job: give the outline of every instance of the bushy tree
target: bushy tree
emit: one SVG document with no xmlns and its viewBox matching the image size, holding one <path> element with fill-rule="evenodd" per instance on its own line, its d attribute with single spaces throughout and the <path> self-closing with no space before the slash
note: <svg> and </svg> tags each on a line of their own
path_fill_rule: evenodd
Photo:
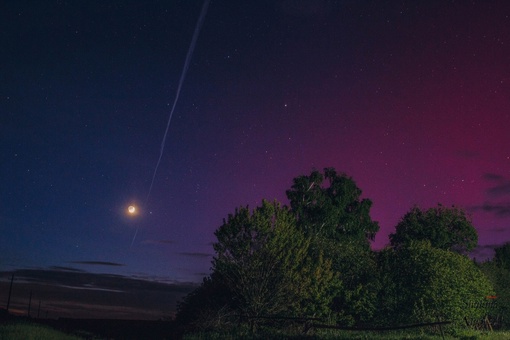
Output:
<svg viewBox="0 0 510 340">
<path fill-rule="evenodd" d="M 320 252 L 318 257 L 307 257 L 304 265 L 300 271 L 299 278 L 301 281 L 301 290 L 299 293 L 300 305 L 299 310 L 294 312 L 298 315 L 303 316 L 329 318 L 331 317 L 334 298 L 338 292 L 343 290 L 342 283 L 337 272 L 332 269 L 332 261 L 324 257 L 323 252 Z"/>
<path fill-rule="evenodd" d="M 495 248 L 495 255 L 494 259 L 480 264 L 480 268 L 492 283 L 496 291 L 495 307 L 489 313 L 494 317 L 498 316 L 502 321 L 502 326 L 507 329 L 510 328 L 510 242 Z"/>
<path fill-rule="evenodd" d="M 310 175 L 295 178 L 291 189 L 286 192 L 291 208 L 283 206 L 276 202 L 263 201 L 262 205 L 251 211 L 247 206 L 236 209 L 215 232 L 217 242 L 213 245 L 215 252 L 212 264 L 212 275 L 195 291 L 186 297 L 180 305 L 177 320 L 183 320 L 196 328 L 221 328 L 230 323 L 233 316 L 266 316 L 270 315 L 327 317 L 343 325 L 355 326 L 436 321 L 438 317 L 458 322 L 464 317 L 477 319 L 487 311 L 472 306 L 494 292 L 489 277 L 503 295 L 509 260 L 510 246 L 496 250 L 496 260 L 482 267 L 487 270 L 498 267 L 486 276 L 464 254 L 476 247 L 477 233 L 463 210 L 440 206 L 424 211 L 415 206 L 404 216 L 390 237 L 392 246 L 376 253 L 370 250 L 370 243 L 380 226 L 370 218 L 371 200 L 361 198 L 361 191 L 352 179 L 327 167 L 323 173 L 314 170 Z"/>
<path fill-rule="evenodd" d="M 232 295 L 227 286 L 222 283 L 214 272 L 212 275 L 204 278 L 200 286 L 186 296 L 178 305 L 176 319 L 176 323 L 181 329 L 181 331 L 219 329 L 226 328 L 232 325 L 235 320 L 234 306 L 232 306 L 231 295 Z"/>
<path fill-rule="evenodd" d="M 373 239 L 379 228 L 377 222 L 371 220 L 370 214 L 371 201 L 367 199 L 361 199 L 361 191 L 352 179 L 343 174 L 339 174 L 332 168 L 325 168 L 323 174 L 315 170 L 308 176 L 301 176 L 294 179 L 291 189 L 286 192 L 293 212 L 296 217 L 298 226 L 307 236 L 310 240 L 309 256 L 316 259 L 319 253 L 332 260 L 332 267 L 342 282 L 342 287 L 332 291 L 334 298 L 331 310 L 338 323 L 351 326 L 358 325 L 368 322 L 373 316 L 376 310 L 376 296 L 379 289 L 376 274 L 376 265 L 369 241 Z"/>
<path fill-rule="evenodd" d="M 495 252 L 494 260 L 498 266 L 507 270 L 510 271 L 510 242 L 502 245 L 498 247 L 494 248 Z"/>
<path fill-rule="evenodd" d="M 483 302 L 486 296 L 494 294 L 492 284 L 473 262 L 466 256 L 450 251 L 432 247 L 429 241 L 413 241 L 398 249 L 386 249 L 381 253 L 379 258 L 382 276 L 381 280 L 384 284 L 379 296 L 381 306 L 391 320 L 386 320 L 400 323 L 421 322 L 434 322 L 439 317 L 445 320 L 449 320 L 462 324 L 464 317 L 476 319 L 484 316 L 487 311 L 476 307 L 474 303 Z"/>
<path fill-rule="evenodd" d="M 406 323 L 408 320 L 402 320 L 402 315 L 399 310 L 399 306 L 402 300 L 403 302 L 402 294 L 399 290 L 399 276 L 392 271 L 399 267 L 395 249 L 390 247 L 386 247 L 376 253 L 377 263 L 377 270 L 378 282 L 381 288 L 377 293 L 376 303 L 377 309 L 377 314 L 374 320 L 374 324 L 385 326 L 401 323 Z"/>
<path fill-rule="evenodd" d="M 348 326 L 360 326 L 369 323 L 372 318 L 377 311 L 376 298 L 379 288 L 379 284 L 377 274 L 378 271 L 373 252 L 369 250 L 360 250 L 360 248 L 352 244 L 340 244 L 337 242 L 323 238 L 314 238 L 311 243 L 309 258 L 315 258 L 318 256 L 313 252 L 319 252 L 332 261 L 332 268 L 341 283 L 334 286 L 329 291 L 333 298 L 333 302 L 330 306 L 331 315 L 335 320 L 336 323 Z"/>
<path fill-rule="evenodd" d="M 362 191 L 357 187 L 355 182 L 344 174 L 339 174 L 332 168 L 324 168 L 324 174 L 314 170 L 309 176 L 300 176 L 294 179 L 291 189 L 286 191 L 292 210 L 296 216 L 299 227 L 309 236 L 317 236 L 343 243 L 355 243 L 369 250 L 369 240 L 373 240 L 379 228 L 378 224 L 372 220 L 369 214 L 372 203 L 369 199 L 361 199 Z"/>
<path fill-rule="evenodd" d="M 428 240 L 433 247 L 446 250 L 451 250 L 460 253 L 465 254 L 472 250 L 476 247 L 478 240 L 478 235 L 471 221 L 463 210 L 455 207 L 448 208 L 441 205 L 424 211 L 415 206 L 403 217 L 396 227 L 396 231 L 389 236 L 391 245 L 398 248 L 408 245 L 414 241 Z"/>
<path fill-rule="evenodd" d="M 283 314 L 289 315 L 301 313 L 307 304 L 315 304 L 307 307 L 312 310 L 328 304 L 328 297 L 319 292 L 326 290 L 335 277 L 330 268 L 332 263 L 327 260 L 316 261 L 312 259 L 307 259 L 309 241 L 297 227 L 294 216 L 286 207 L 274 202 L 263 201 L 262 205 L 251 212 L 248 208 L 239 208 L 225 220 L 223 224 L 215 233 L 218 241 L 213 245 L 216 255 L 213 260 L 213 270 L 229 289 L 236 309 L 243 315 L 253 316 Z M 316 310 L 317 313 L 324 313 L 324 310 Z"/>
</svg>

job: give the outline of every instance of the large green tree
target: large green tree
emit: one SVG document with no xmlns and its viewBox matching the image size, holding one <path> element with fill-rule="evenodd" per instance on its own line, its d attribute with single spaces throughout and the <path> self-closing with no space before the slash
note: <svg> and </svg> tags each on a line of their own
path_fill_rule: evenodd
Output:
<svg viewBox="0 0 510 340">
<path fill-rule="evenodd" d="M 460 253 L 465 254 L 472 250 L 476 247 L 478 240 L 478 235 L 470 219 L 463 210 L 456 207 L 447 208 L 441 205 L 438 205 L 425 211 L 416 206 L 406 213 L 396 227 L 396 232 L 389 235 L 391 246 L 398 248 L 407 245 L 414 241 L 426 240 L 430 242 L 433 247 L 446 250 L 451 250 Z"/>
<path fill-rule="evenodd" d="M 362 191 L 358 188 L 353 179 L 343 174 L 339 174 L 332 168 L 325 168 L 323 173 L 314 170 L 310 175 L 296 177 L 290 190 L 286 191 L 293 213 L 295 214 L 298 226 L 307 236 L 310 240 L 309 256 L 316 259 L 321 252 L 332 261 L 332 266 L 342 282 L 342 287 L 333 292 L 334 298 L 330 309 L 339 323 L 352 326 L 367 323 L 372 318 L 376 311 L 376 296 L 379 289 L 376 274 L 376 265 L 373 254 L 370 249 L 370 240 L 374 239 L 375 234 L 379 229 L 377 222 L 373 221 L 370 216 L 371 200 L 361 198 Z"/>
<path fill-rule="evenodd" d="M 237 209 L 234 214 L 230 214 L 223 224 L 215 233 L 217 241 L 213 246 L 216 254 L 213 260 L 213 271 L 228 288 L 232 295 L 233 306 L 243 315 L 253 316 L 283 314 L 288 315 L 306 312 L 307 309 L 316 314 L 324 314 L 330 294 L 325 294 L 336 278 L 331 268 L 331 262 L 322 258 L 308 259 L 309 240 L 296 226 L 294 215 L 285 207 L 276 202 L 263 201 L 261 206 L 251 212 L 247 207 Z"/>
<path fill-rule="evenodd" d="M 310 175 L 296 177 L 290 190 L 286 191 L 292 210 L 296 216 L 299 227 L 309 236 L 319 236 L 339 242 L 355 243 L 368 249 L 370 240 L 374 239 L 376 233 L 379 229 L 378 223 L 372 220 L 369 214 L 372 203 L 369 199 L 361 199 L 362 192 L 357 186 L 353 179 L 343 174 L 339 174 L 332 168 L 324 168 L 324 174 L 314 170 Z"/>
<path fill-rule="evenodd" d="M 495 252 L 494 260 L 498 266 L 507 270 L 510 271 L 510 242 L 502 245 L 498 247 L 494 248 Z"/>
<path fill-rule="evenodd" d="M 381 281 L 384 285 L 379 295 L 382 321 L 388 323 L 435 322 L 439 316 L 443 320 L 450 320 L 460 324 L 464 324 L 464 317 L 472 319 L 478 319 L 483 317 L 487 311 L 477 307 L 476 303 L 483 302 L 487 296 L 494 294 L 493 285 L 475 264 L 466 256 L 447 250 L 432 247 L 429 241 L 413 241 L 405 246 L 398 249 L 389 248 L 382 251 L 379 255 L 381 274 Z"/>
<path fill-rule="evenodd" d="M 377 275 L 378 271 L 374 253 L 370 250 L 363 250 L 353 244 L 347 243 L 339 243 L 324 239 L 321 240 L 317 239 L 315 243 L 319 245 L 323 250 L 333 261 L 333 269 L 338 273 L 339 277 L 342 281 L 342 285 L 341 289 L 335 291 L 334 302 L 331 308 L 337 323 L 347 326 L 363 326 L 370 325 L 373 319 L 378 312 L 377 299 L 377 294 L 381 287 Z"/>
<path fill-rule="evenodd" d="M 510 249 L 510 243 L 507 243 L 495 248 L 495 254 L 494 259 L 480 264 L 481 269 L 492 283 L 495 289 L 496 293 L 495 305 L 489 313 L 493 317 L 498 316 L 502 323 L 503 327 L 510 328 Z"/>
</svg>

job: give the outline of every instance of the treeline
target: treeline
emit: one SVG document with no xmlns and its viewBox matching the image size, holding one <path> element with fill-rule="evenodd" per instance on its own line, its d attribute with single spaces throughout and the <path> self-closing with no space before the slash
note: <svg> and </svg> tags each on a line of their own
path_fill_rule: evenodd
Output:
<svg viewBox="0 0 510 340">
<path fill-rule="evenodd" d="M 370 218 L 371 200 L 361 198 L 361 191 L 350 177 L 338 173 L 332 168 L 326 168 L 323 173 L 314 170 L 310 175 L 294 178 L 292 187 L 286 192 L 291 207 L 275 202 L 263 201 L 261 206 L 251 210 L 247 207 L 240 207 L 227 217 L 216 231 L 215 255 L 212 262 L 212 274 L 204 279 L 201 285 L 179 304 L 176 322 L 187 330 L 224 329 L 238 326 L 239 320 L 250 320 L 252 327 L 262 320 L 252 318 L 257 316 L 314 317 L 335 324 L 352 327 L 397 325 L 450 320 L 458 327 L 465 327 L 470 320 L 483 320 L 489 313 L 502 315 L 504 320 L 510 320 L 506 309 L 510 296 L 510 244 L 497 249 L 494 260 L 478 265 L 466 255 L 477 246 L 478 237 L 470 219 L 461 208 L 439 206 L 426 210 L 414 207 L 401 219 L 390 238 L 390 245 L 379 251 L 371 251 L 370 244 L 379 229 L 378 223 Z M 497 296 L 498 304 L 486 303 Z"/>
</svg>

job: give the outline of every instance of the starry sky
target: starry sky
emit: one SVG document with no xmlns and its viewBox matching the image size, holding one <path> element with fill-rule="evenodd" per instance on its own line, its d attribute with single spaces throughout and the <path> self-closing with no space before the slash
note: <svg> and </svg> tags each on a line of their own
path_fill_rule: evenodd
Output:
<svg viewBox="0 0 510 340">
<path fill-rule="evenodd" d="M 399 220 L 414 204 L 427 209 L 437 204 L 461 206 L 469 212 L 478 231 L 480 246 L 473 255 L 482 260 L 491 256 L 493 248 L 510 240 L 510 4 L 506 1 L 398 1 L 310 0 L 210 1 L 170 125 L 161 160 L 150 196 L 149 189 L 186 56 L 204 2 L 200 1 L 51 1 L 2 1 L 0 5 L 0 268 L 3 285 L 15 271 L 19 283 L 41 280 L 81 289 L 114 290 L 112 281 L 130 288 L 132 280 L 172 285 L 182 292 L 209 273 L 214 235 L 222 220 L 238 206 L 256 207 L 263 198 L 287 203 L 285 195 L 294 177 L 332 166 L 352 177 L 374 205 L 370 216 L 381 225 L 372 249 L 383 248 Z M 136 216 L 127 214 L 129 204 L 138 207 Z M 108 278 L 108 285 L 100 286 L 96 275 Z M 74 277 L 77 272 L 85 279 L 80 284 Z"/>
</svg>

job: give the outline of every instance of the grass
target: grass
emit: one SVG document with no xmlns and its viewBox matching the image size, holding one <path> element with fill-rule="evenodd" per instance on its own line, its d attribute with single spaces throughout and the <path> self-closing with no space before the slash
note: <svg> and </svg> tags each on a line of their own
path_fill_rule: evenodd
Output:
<svg viewBox="0 0 510 340">
<path fill-rule="evenodd" d="M 20 339 L 27 340 L 78 340 L 84 339 L 79 337 L 63 333 L 46 326 L 25 322 L 18 322 L 2 325 L 0 325 L 0 340 L 16 340 Z"/>
<path fill-rule="evenodd" d="M 417 330 L 373 332 L 346 331 L 330 330 L 321 330 L 316 332 L 312 335 L 300 335 L 294 331 L 292 335 L 284 332 L 273 329 L 266 329 L 262 330 L 256 334 L 250 334 L 245 330 L 232 330 L 226 333 L 214 332 L 201 332 L 185 335 L 183 339 L 190 340 L 224 340 L 245 339 L 249 340 L 274 339 L 309 340 L 365 340 L 369 339 L 380 340 L 442 340 L 441 334 Z M 28 340 L 71 340 L 90 339 L 90 336 L 81 337 L 60 332 L 49 327 L 33 323 L 23 321 L 4 325 L 0 325 L 0 340 L 15 340 L 19 339 Z M 469 330 L 462 330 L 458 331 L 454 331 L 444 337 L 447 340 L 506 340 L 510 339 L 510 331 L 497 331 L 493 332 Z"/>
<path fill-rule="evenodd" d="M 250 340 L 273 339 L 310 340 L 365 340 L 369 339 L 380 340 L 443 340 L 440 334 L 427 333 L 418 331 L 396 331 L 374 332 L 332 331 L 317 332 L 313 335 L 286 335 L 278 332 L 254 334 L 250 335 L 244 332 L 232 331 L 227 333 L 211 332 L 202 332 L 185 335 L 183 339 L 188 340 L 223 340 L 246 339 Z M 443 339 L 448 340 L 506 340 L 510 339 L 510 331 L 504 331 L 486 332 L 470 330 L 464 330 L 453 334 L 445 335 Z"/>
</svg>

